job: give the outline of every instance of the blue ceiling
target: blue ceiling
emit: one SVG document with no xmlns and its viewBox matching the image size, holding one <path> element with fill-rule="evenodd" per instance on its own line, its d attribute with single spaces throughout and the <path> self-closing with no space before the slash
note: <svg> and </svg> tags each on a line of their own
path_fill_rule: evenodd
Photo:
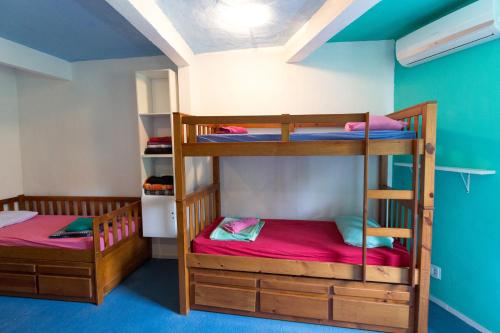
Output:
<svg viewBox="0 0 500 333">
<path fill-rule="evenodd" d="M 140 33 L 124 18 L 103 0 L 0 0 L 0 36 L 57 57 L 70 61 L 122 58 L 158 55 L 163 53 Z"/>
<path fill-rule="evenodd" d="M 397 39 L 447 14 L 475 1 L 473 0 L 383 0 L 375 6 L 329 41 L 330 42 L 360 41 Z"/>
</svg>

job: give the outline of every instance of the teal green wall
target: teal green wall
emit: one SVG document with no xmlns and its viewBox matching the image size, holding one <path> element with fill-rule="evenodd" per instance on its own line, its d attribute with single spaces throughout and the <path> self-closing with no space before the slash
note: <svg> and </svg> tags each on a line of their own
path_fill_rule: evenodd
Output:
<svg viewBox="0 0 500 333">
<path fill-rule="evenodd" d="M 486 176 L 472 176 L 470 195 L 466 192 L 459 174 L 437 171 L 436 175 L 435 204 L 435 221 L 433 231 L 433 243 L 432 262 L 442 268 L 442 280 L 431 279 L 431 294 L 490 330 L 500 333 L 500 175 Z M 437 165 L 500 170 L 500 39 L 411 68 L 404 68 L 396 63 L 395 80 L 395 108 L 399 109 L 429 100 L 436 100 L 438 104 Z M 395 175 L 408 174 L 408 169 L 395 167 Z"/>
</svg>

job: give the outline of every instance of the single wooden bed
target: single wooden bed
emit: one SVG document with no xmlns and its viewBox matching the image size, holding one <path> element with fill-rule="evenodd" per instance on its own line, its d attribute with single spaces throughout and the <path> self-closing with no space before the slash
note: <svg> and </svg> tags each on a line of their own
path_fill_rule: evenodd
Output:
<svg viewBox="0 0 500 333">
<path fill-rule="evenodd" d="M 36 211 L 43 216 L 93 216 L 93 238 L 87 249 L 77 249 L 23 246 L 0 246 L 0 295 L 5 295 L 98 303 L 102 303 L 105 295 L 145 261 L 151 257 L 151 245 L 149 239 L 141 237 L 141 207 L 139 198 L 123 197 L 86 197 L 64 196 L 21 196 L 0 200 L 0 210 L 25 210 Z"/>
<path fill-rule="evenodd" d="M 369 121 L 369 114 L 236 116 L 193 116 L 176 113 L 174 117 L 176 192 L 178 231 L 180 312 L 185 314 L 194 309 L 382 331 L 401 332 L 427 332 L 431 244 L 434 198 L 434 182 L 437 103 L 428 102 L 388 115 L 392 119 L 408 121 L 407 131 L 414 131 L 414 138 L 384 139 L 373 139 L 367 125 L 362 139 L 346 140 L 321 140 L 303 141 L 292 133 L 295 129 L 306 127 L 343 127 L 346 122 Z M 310 156 L 314 155 L 364 155 L 363 222 L 363 246 L 358 264 L 194 253 L 192 243 L 221 213 L 219 156 Z M 409 250 L 409 267 L 396 267 L 367 264 L 366 236 L 392 236 Z M 244 142 L 222 142 L 210 139 L 215 127 L 220 125 L 237 125 L 256 128 L 276 127 L 280 129 L 279 139 Z M 213 184 L 194 193 L 185 194 L 185 157 L 211 156 L 213 160 Z M 388 186 L 388 159 L 389 155 L 412 155 L 414 170 L 420 170 L 412 175 L 413 190 L 396 190 Z M 377 189 L 368 189 L 369 159 L 371 155 L 379 156 L 379 185 Z M 368 200 L 379 200 L 378 220 L 382 228 L 367 228 Z"/>
</svg>

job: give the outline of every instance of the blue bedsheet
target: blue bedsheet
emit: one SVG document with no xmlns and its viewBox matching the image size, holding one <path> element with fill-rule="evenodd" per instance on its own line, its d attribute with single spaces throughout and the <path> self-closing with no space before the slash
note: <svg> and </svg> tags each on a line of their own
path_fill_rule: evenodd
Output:
<svg viewBox="0 0 500 333">
<path fill-rule="evenodd" d="M 196 140 L 201 143 L 214 142 L 248 142 L 271 141 L 281 141 L 281 134 L 213 134 L 211 135 L 199 135 Z M 364 131 L 353 131 L 349 132 L 336 132 L 314 133 L 294 133 L 290 134 L 290 141 L 305 141 L 356 140 L 364 139 Z M 378 130 L 380 131 L 370 131 L 370 139 L 413 139 L 417 137 L 414 131 L 412 131 Z"/>
</svg>

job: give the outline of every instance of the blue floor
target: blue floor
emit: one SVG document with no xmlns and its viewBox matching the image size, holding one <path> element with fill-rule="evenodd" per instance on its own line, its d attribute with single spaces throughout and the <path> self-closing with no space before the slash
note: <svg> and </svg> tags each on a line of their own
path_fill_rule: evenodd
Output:
<svg viewBox="0 0 500 333">
<path fill-rule="evenodd" d="M 178 332 L 215 333 L 238 332 L 291 332 L 295 333 L 306 332 L 340 332 L 353 333 L 365 331 L 340 328 L 237 316 L 197 311 L 192 311 L 188 317 L 177 314 L 178 303 L 177 296 L 177 262 L 169 260 L 152 260 L 137 271 L 106 297 L 103 305 L 97 306 L 91 304 L 6 297 L 0 297 L 0 333 L 13 332 L 68 332 Z M 473 329 L 431 302 L 429 332 L 435 333 L 442 332 L 476 332 Z"/>
</svg>

